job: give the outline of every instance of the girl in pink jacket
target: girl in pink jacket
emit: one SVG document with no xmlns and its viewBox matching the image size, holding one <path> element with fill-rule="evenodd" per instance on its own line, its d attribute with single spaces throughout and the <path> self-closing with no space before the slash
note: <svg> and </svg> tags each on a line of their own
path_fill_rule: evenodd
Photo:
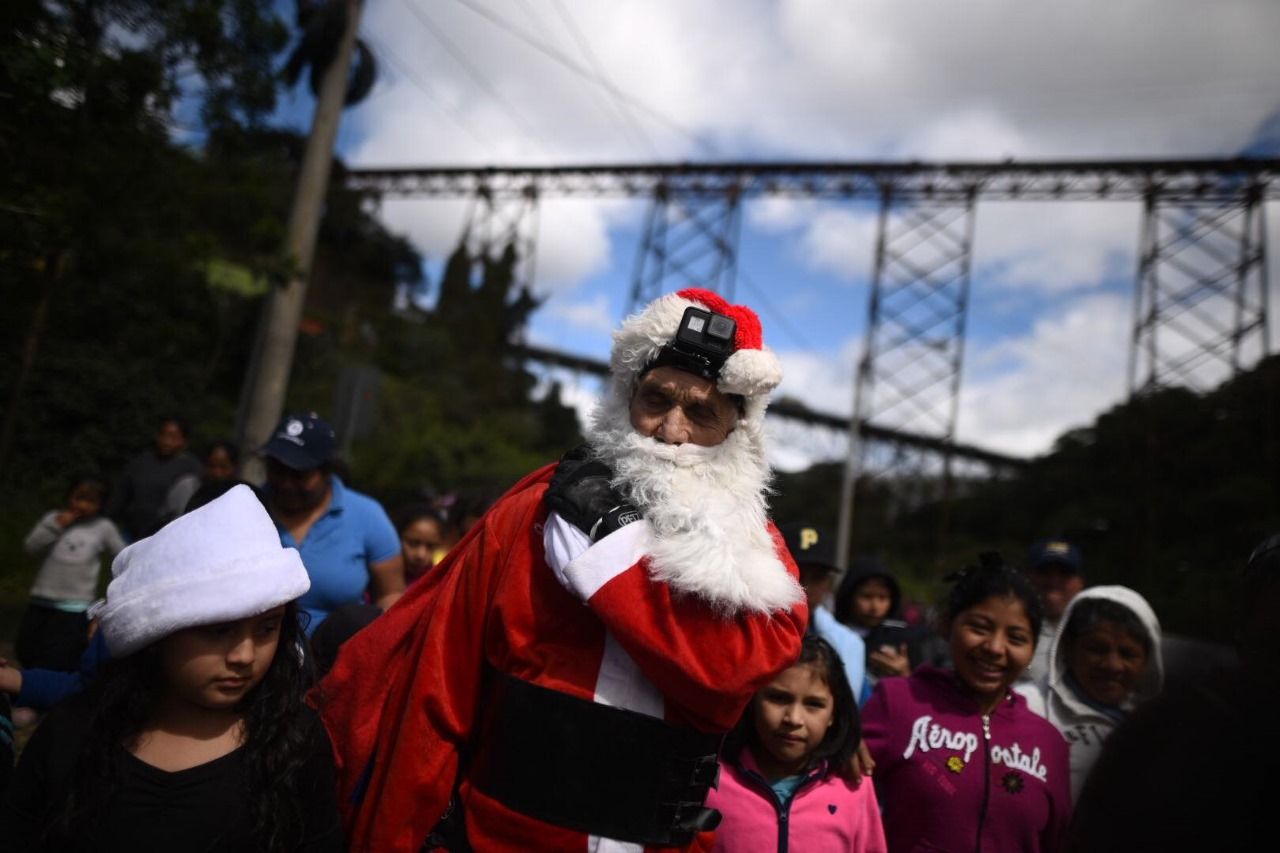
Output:
<svg viewBox="0 0 1280 853">
<path fill-rule="evenodd" d="M 983 556 L 982 564 L 961 572 L 948 598 L 943 620 L 955 671 L 923 666 L 908 677 L 882 679 L 863 711 L 865 740 L 875 762 L 875 783 L 884 804 L 884 829 L 891 852 L 936 851 L 994 853 L 1050 853 L 1059 849 L 1070 814 L 1070 773 L 1067 744 L 1055 727 L 1028 709 L 1025 699 L 1010 689 L 1032 658 L 1042 616 L 1035 592 L 1024 577 L 992 554 Z"/>
<path fill-rule="evenodd" d="M 715 833 L 715 851 L 765 851 L 776 838 L 776 851 L 855 851 L 859 853 L 882 853 L 886 848 L 875 792 L 869 780 L 852 784 L 844 778 L 860 739 L 858 710 L 839 657 L 829 644 L 811 633 L 805 637 L 799 660 L 758 692 L 724 745 L 718 789 L 712 790 L 705 805 L 721 812 L 723 818 Z"/>
</svg>

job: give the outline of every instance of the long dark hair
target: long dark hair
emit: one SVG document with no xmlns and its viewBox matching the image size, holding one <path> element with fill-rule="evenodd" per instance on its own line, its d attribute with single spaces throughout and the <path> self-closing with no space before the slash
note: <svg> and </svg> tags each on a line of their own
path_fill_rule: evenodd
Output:
<svg viewBox="0 0 1280 853">
<path fill-rule="evenodd" d="M 296 604 L 291 602 L 285 607 L 276 654 L 262 681 L 240 702 L 245 721 L 243 765 L 246 769 L 245 792 L 259 849 L 271 853 L 295 848 L 304 831 L 302 792 L 309 783 L 300 774 L 313 735 L 313 718 L 302 713 L 303 696 L 312 681 Z M 47 838 L 51 849 L 65 849 L 78 839 L 93 838 L 95 827 L 107 812 L 122 775 L 121 748 L 132 746 L 158 705 L 165 688 L 156 643 L 138 652 L 103 665 L 82 699 L 91 710 L 87 733 L 69 786 L 69 793 L 48 829 Z"/>
<path fill-rule="evenodd" d="M 823 740 L 811 756 L 806 772 L 825 760 L 827 764 L 824 776 L 830 776 L 848 765 L 861 739 L 861 725 L 859 711 L 841 659 L 833 647 L 815 634 L 805 634 L 799 657 L 791 666 L 808 665 L 813 667 L 826 684 L 833 697 L 833 720 Z M 735 727 L 726 737 L 723 753 L 729 760 L 737 762 L 742 749 L 748 745 L 756 749 L 761 748 L 754 722 L 755 702 L 754 697 Z"/>
</svg>

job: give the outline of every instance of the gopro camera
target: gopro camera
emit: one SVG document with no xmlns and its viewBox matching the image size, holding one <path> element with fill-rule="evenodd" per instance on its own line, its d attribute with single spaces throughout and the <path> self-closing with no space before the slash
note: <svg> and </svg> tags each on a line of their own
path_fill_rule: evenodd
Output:
<svg viewBox="0 0 1280 853">
<path fill-rule="evenodd" d="M 674 340 L 665 346 L 649 367 L 673 366 L 715 382 L 725 361 L 733 352 L 736 329 L 736 321 L 730 317 L 710 311 L 691 306 L 685 310 Z"/>
</svg>

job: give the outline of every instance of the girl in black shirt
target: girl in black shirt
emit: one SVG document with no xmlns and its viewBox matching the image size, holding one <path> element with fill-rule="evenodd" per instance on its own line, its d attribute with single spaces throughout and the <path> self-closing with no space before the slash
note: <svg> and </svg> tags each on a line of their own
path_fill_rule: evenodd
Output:
<svg viewBox="0 0 1280 853">
<path fill-rule="evenodd" d="M 114 566 L 101 628 L 114 659 L 101 670 L 89 690 L 54 711 L 28 743 L 0 813 L 0 850 L 328 851 L 343 850 L 330 743 L 316 716 L 301 702 L 306 685 L 302 632 L 294 600 L 310 585 L 295 551 L 282 549 L 273 524 L 249 489 L 239 487 L 123 551 Z"/>
</svg>

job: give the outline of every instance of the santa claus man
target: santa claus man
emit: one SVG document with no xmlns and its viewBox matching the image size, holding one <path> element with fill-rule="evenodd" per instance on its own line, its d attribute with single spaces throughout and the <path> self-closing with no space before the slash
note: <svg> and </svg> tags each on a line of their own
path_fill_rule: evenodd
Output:
<svg viewBox="0 0 1280 853">
<path fill-rule="evenodd" d="M 734 725 L 753 692 L 796 659 L 808 615 L 796 569 L 767 513 L 763 419 L 768 395 L 781 379 L 778 360 L 764 345 L 756 314 L 702 289 L 689 289 L 660 298 L 625 321 L 613 339 L 610 385 L 588 431 L 588 444 L 522 480 L 490 509 L 441 565 L 413 587 L 395 607 L 350 641 L 315 696 L 335 746 L 352 850 L 415 851 L 434 844 L 479 850 L 630 851 L 704 846 L 720 816 L 702 805 L 715 776 L 719 737 Z"/>
</svg>

